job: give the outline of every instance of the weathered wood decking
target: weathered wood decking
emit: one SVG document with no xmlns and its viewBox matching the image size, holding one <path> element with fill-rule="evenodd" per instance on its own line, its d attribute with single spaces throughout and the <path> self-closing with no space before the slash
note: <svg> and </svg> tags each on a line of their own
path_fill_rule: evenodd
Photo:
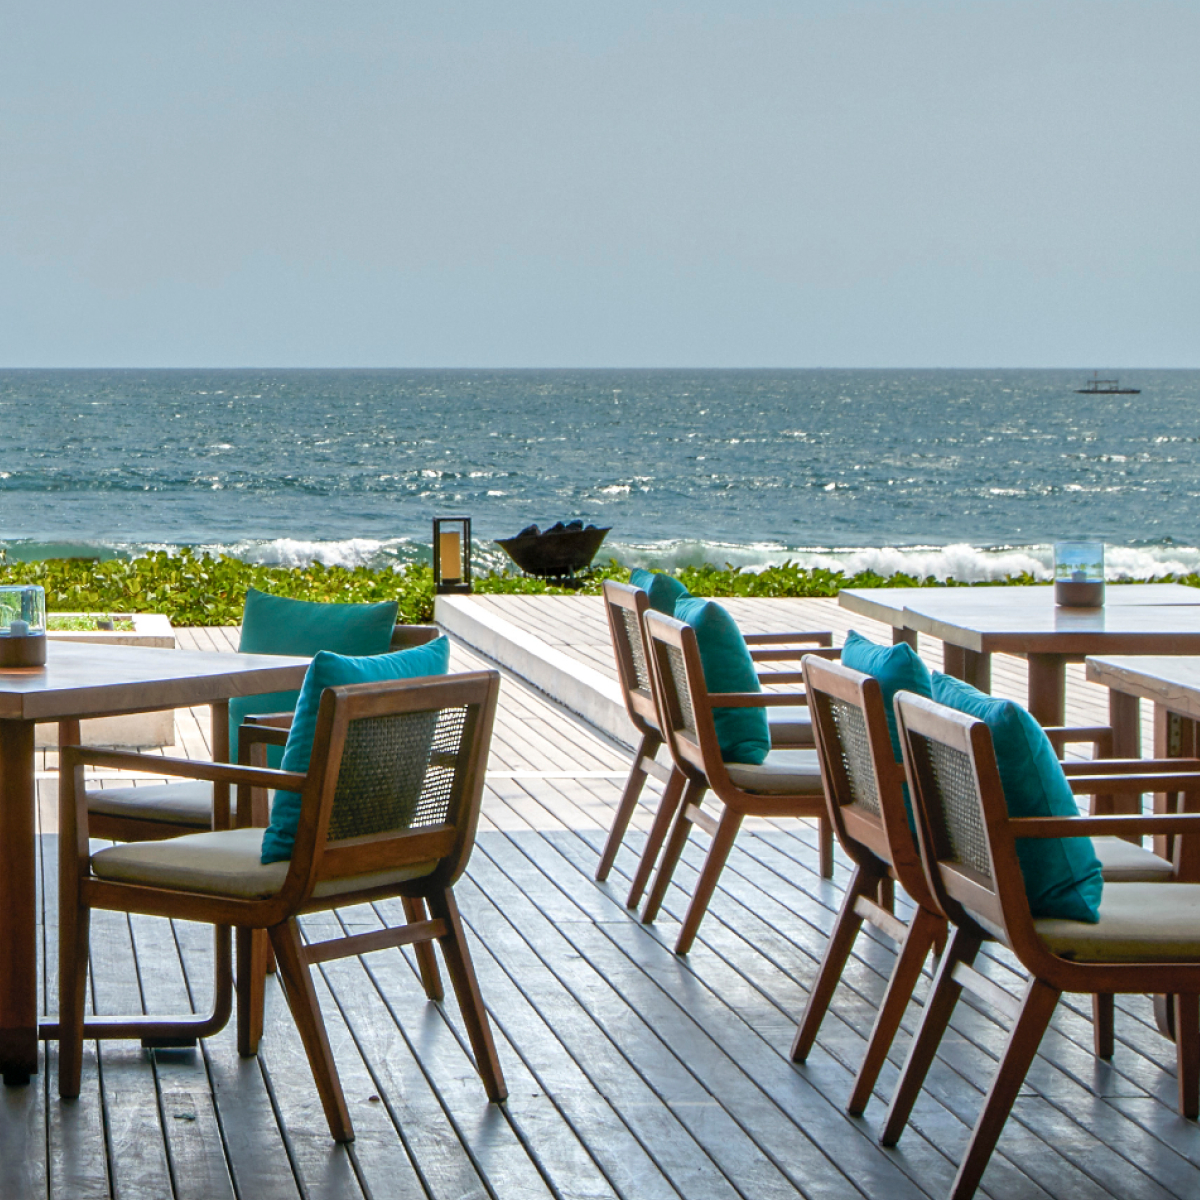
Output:
<svg viewBox="0 0 1200 1200">
<path fill-rule="evenodd" d="M 267 1032 L 258 1059 L 239 1060 L 231 1028 L 194 1051 L 146 1052 L 130 1042 L 89 1046 L 80 1101 L 57 1101 L 53 1044 L 33 1085 L 0 1093 L 0 1197 L 241 1197 L 629 1198 L 938 1197 L 946 1192 L 1005 1033 L 991 1013 L 963 1004 L 899 1150 L 884 1152 L 873 1141 L 885 1104 L 877 1098 L 860 1121 L 841 1112 L 893 954 L 884 941 L 863 939 L 807 1066 L 792 1067 L 786 1054 L 847 875 L 841 863 L 832 883 L 818 878 L 814 831 L 806 822 L 759 823 L 741 836 L 693 952 L 683 961 L 669 951 L 686 893 L 673 888 L 658 927 L 644 928 L 621 906 L 634 856 L 625 850 L 605 888 L 590 878 L 629 761 L 626 753 L 511 677 L 505 680 L 478 847 L 458 891 L 511 1092 L 503 1109 L 487 1106 L 454 1010 L 425 1002 L 409 955 L 395 950 L 322 967 L 319 988 L 359 1138 L 349 1149 L 331 1143 L 302 1051 L 274 980 L 269 987 Z M 1200 1194 L 1200 1129 L 1174 1114 L 1173 1050 L 1154 1031 L 1148 1000 L 1121 1003 L 1113 1063 L 1093 1059 L 1087 1002 L 1075 997 L 1059 1011 L 984 1182 L 991 1197 L 1188 1197 Z M 208 932 L 201 927 L 97 914 L 93 933 L 94 993 L 98 1010 L 205 1004 L 210 976 Z M 46 761 L 42 789 L 46 989 L 53 1004 L 55 969 L 53 776 Z M 206 755 L 206 713 L 180 714 L 180 750 Z M 233 631 L 196 630 L 186 640 L 197 647 L 229 648 Z M 879 1087 L 886 1099 L 913 1025 L 910 1016 Z M 686 892 L 694 879 L 703 846 L 691 848 L 675 877 Z M 338 914 L 345 924 L 368 926 L 381 914 L 360 907 Z M 1007 959 L 997 954 L 985 966 L 998 981 L 1015 979 Z M 476 665 L 475 655 L 456 647 L 455 667 Z"/>
</svg>

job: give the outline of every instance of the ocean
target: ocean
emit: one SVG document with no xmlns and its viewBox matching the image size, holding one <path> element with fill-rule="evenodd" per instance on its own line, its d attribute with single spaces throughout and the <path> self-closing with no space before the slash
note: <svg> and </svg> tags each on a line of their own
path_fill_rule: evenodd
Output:
<svg viewBox="0 0 1200 1200">
<path fill-rule="evenodd" d="M 428 556 L 434 515 L 469 515 L 484 563 L 505 561 L 492 542 L 531 524 L 576 519 L 613 528 L 602 553 L 632 563 L 672 566 L 705 561 L 751 567 L 782 561 L 982 579 L 1024 569 L 1045 576 L 1054 540 L 1092 538 L 1106 542 L 1110 577 L 1200 570 L 1200 371 L 1129 371 L 1121 377 L 1139 396 L 1076 395 L 1087 370 L 882 370 L 194 370 L 0 371 L 0 545 L 13 558 L 129 554 L 188 545 L 260 562 L 388 565 Z"/>
</svg>

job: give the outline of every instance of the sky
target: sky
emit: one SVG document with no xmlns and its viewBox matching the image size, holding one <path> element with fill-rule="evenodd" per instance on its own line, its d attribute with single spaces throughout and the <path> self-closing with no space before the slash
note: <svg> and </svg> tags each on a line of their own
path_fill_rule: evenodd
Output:
<svg viewBox="0 0 1200 1200">
<path fill-rule="evenodd" d="M 680 0 L 448 0 L 71 2 L 8 0 L 0 8 L 0 367 L 1184 367 L 1200 367 L 1200 2 L 1015 0 Z"/>
</svg>

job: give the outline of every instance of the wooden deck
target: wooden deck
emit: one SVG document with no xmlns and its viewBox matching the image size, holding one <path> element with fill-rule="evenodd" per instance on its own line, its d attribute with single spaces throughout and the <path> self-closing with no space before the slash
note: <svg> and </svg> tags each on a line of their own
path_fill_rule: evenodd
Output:
<svg viewBox="0 0 1200 1200">
<path fill-rule="evenodd" d="M 322 967 L 318 986 L 359 1138 L 347 1149 L 330 1142 L 302 1050 L 274 980 L 270 981 L 266 1035 L 257 1059 L 239 1060 L 231 1028 L 192 1051 L 146 1052 L 131 1042 L 88 1047 L 81 1099 L 66 1105 L 57 1100 L 53 1044 L 29 1088 L 0 1089 L 0 1200 L 30 1197 L 213 1198 L 507 1198 L 759 1200 L 788 1197 L 939 1197 L 946 1192 L 1004 1036 L 992 1013 L 963 1004 L 899 1149 L 885 1152 L 874 1141 L 885 1103 L 877 1098 L 859 1121 L 841 1111 L 893 956 L 885 942 L 864 938 L 806 1067 L 791 1066 L 787 1050 L 847 877 L 842 862 L 832 883 L 818 878 L 814 829 L 806 822 L 759 823 L 741 836 L 693 953 L 679 961 L 669 950 L 703 849 L 690 847 L 657 927 L 645 928 L 621 906 L 634 855 L 623 851 L 608 887 L 591 879 L 629 756 L 513 677 L 505 678 L 478 847 L 458 891 L 511 1091 L 506 1106 L 489 1108 L 466 1052 L 456 1011 L 424 1000 L 409 953 L 389 951 Z M 1121 1002 L 1113 1063 L 1093 1059 L 1087 1003 L 1075 997 L 1058 1012 L 985 1179 L 984 1194 L 999 1198 L 1200 1196 L 1200 1130 L 1173 1112 L 1173 1049 L 1156 1033 L 1146 999 Z M 205 1005 L 210 975 L 208 931 L 192 925 L 97 914 L 93 935 L 93 995 L 97 1011 Z M 55 996 L 53 755 L 40 764 L 46 991 Z M 207 754 L 207 717 L 204 711 L 179 714 L 181 750 Z M 184 644 L 228 649 L 237 631 L 197 630 Z M 879 1087 L 888 1096 L 912 1026 L 910 1017 Z M 364 906 L 337 914 L 342 923 L 365 928 L 382 915 Z M 1009 960 L 995 953 L 985 967 L 999 981 L 1014 979 Z M 453 666 L 474 667 L 479 659 L 458 646 Z"/>
</svg>

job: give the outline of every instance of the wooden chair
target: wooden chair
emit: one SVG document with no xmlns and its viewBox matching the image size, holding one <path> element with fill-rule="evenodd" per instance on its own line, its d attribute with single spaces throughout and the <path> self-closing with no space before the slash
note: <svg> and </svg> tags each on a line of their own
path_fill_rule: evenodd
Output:
<svg viewBox="0 0 1200 1200">
<path fill-rule="evenodd" d="M 963 988 L 1013 1019 L 1010 1037 L 950 1193 L 952 1200 L 973 1196 L 1062 992 L 1123 994 L 1157 992 L 1173 994 L 1177 1035 L 1177 1081 L 1180 1112 L 1196 1118 L 1200 1100 L 1200 883 L 1105 883 L 1098 924 L 1032 917 L 1015 848 L 1016 838 L 1200 833 L 1200 813 L 1157 816 L 1118 816 L 1014 819 L 1008 816 L 990 734 L 984 723 L 905 692 L 895 698 L 907 775 L 916 810 L 924 874 L 934 898 L 956 928 L 943 954 L 883 1130 L 883 1144 L 894 1145 L 902 1132 Z M 982 943 L 990 938 L 1010 948 L 1030 978 L 1020 997 L 1011 995 L 972 966 Z M 1174 791 L 1200 797 L 1200 774 L 1164 776 Z M 1121 775 L 1095 776 L 1094 781 L 1120 789 Z"/>
<path fill-rule="evenodd" d="M 805 658 L 804 672 L 830 823 L 854 870 L 790 1052 L 793 1062 L 807 1059 L 864 920 L 898 943 L 898 953 L 846 1109 L 856 1116 L 864 1111 L 931 948 L 940 953 L 946 938 L 947 921 L 928 887 L 909 824 L 903 793 L 903 769 L 894 756 L 880 686 L 876 678 L 818 658 Z M 890 909 L 891 882 L 898 881 L 917 906 L 907 924 Z"/>
<path fill-rule="evenodd" d="M 163 773 L 236 785 L 247 802 L 250 787 L 277 787 L 302 793 L 300 819 L 291 862 L 260 864 L 261 830 L 248 826 L 90 851 L 84 766 L 129 767 L 137 755 L 66 746 L 60 810 L 60 1093 L 67 1098 L 79 1095 L 83 1036 L 94 1032 L 84 1021 L 90 912 L 94 907 L 211 923 L 238 928 L 238 1012 L 251 1005 L 250 931 L 268 931 L 286 996 L 308 1056 L 333 1138 L 350 1141 L 354 1134 L 308 968 L 315 963 L 390 947 L 439 940 L 487 1096 L 502 1101 L 507 1093 L 452 890 L 474 843 L 499 684 L 496 671 L 469 674 L 328 688 L 321 698 L 309 772 L 305 775 L 239 766 L 160 759 Z M 402 896 L 407 924 L 305 945 L 296 919 L 299 914 Z M 440 984 L 421 971 L 428 996 L 440 999 Z"/>
<path fill-rule="evenodd" d="M 821 874 L 828 879 L 832 874 L 832 835 L 816 754 L 811 750 L 772 749 L 762 765 L 725 763 L 719 747 L 712 713 L 713 707 L 761 707 L 795 702 L 792 697 L 781 693 L 708 693 L 695 632 L 686 624 L 652 611 L 645 613 L 644 626 L 658 704 L 658 720 L 677 770 L 684 776 L 685 787 L 641 920 L 647 924 L 655 919 L 693 824 L 710 834 L 712 842 L 676 943 L 676 954 L 688 953 L 742 821 L 748 816 L 818 818 Z M 700 803 L 708 790 L 720 801 L 723 811 L 717 820 L 704 811 Z"/>
<path fill-rule="evenodd" d="M 228 784 L 197 780 L 87 790 L 90 834 L 94 838 L 122 842 L 154 841 L 214 829 L 228 829 L 236 818 L 237 806 Z M 215 930 L 213 1010 L 205 1016 L 183 1015 L 148 1022 L 143 1042 L 147 1046 L 185 1046 L 222 1028 L 231 1013 L 233 977 L 228 930 Z M 292 713 L 252 716 L 239 732 L 239 743 L 267 746 L 285 744 Z M 395 625 L 389 650 L 394 651 L 428 643 L 442 633 L 437 626 Z M 214 720 L 212 733 L 214 760 L 227 761 L 229 754 L 227 729 L 220 718 Z M 60 724 L 60 747 L 81 741 L 78 721 Z M 242 1043 L 245 1052 L 254 1052 L 263 1019 L 260 1010 Z M 157 774 L 158 757 L 144 756 L 135 769 Z M 266 792 L 255 788 L 255 802 L 260 806 L 259 823 L 267 808 Z M 255 958 L 267 968 L 267 957 L 260 953 Z M 240 761 L 248 763 L 253 759 L 243 754 Z M 265 755 L 258 758 L 259 765 L 265 765 Z"/>
<path fill-rule="evenodd" d="M 664 743 L 657 716 L 653 677 L 649 669 L 642 621 L 650 606 L 646 591 L 610 580 L 603 584 L 605 607 L 624 703 L 639 740 L 634 760 L 594 877 L 602 883 L 609 875 L 648 776 L 652 776 L 665 786 L 653 824 L 633 878 L 626 903 L 632 909 L 639 903 L 684 790 L 685 778 L 679 770 L 662 766 L 655 757 Z M 832 647 L 832 634 L 828 631 L 744 635 L 754 662 L 793 661 L 808 649 Z M 812 724 L 802 695 L 793 694 L 787 705 L 767 709 L 773 746 L 813 747 Z M 760 671 L 760 679 L 771 684 L 795 684 L 803 680 L 799 672 Z"/>
</svg>

